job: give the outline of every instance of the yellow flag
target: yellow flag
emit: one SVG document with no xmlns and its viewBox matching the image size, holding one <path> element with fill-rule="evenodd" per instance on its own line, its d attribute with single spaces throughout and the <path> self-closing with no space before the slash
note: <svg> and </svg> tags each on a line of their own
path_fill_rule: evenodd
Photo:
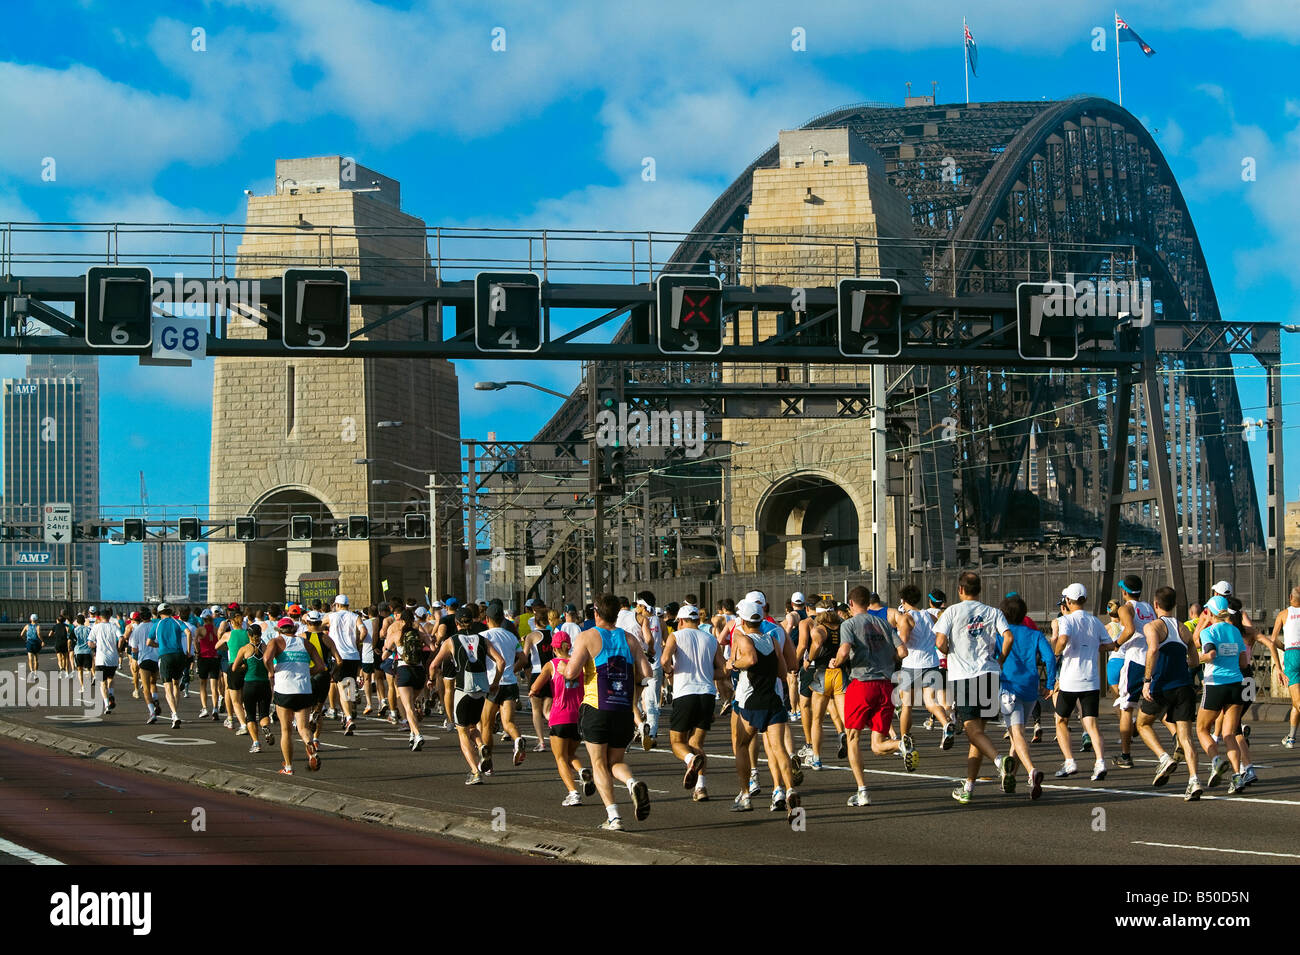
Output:
<svg viewBox="0 0 1300 955">
<path fill-rule="evenodd" d="M 385 578 L 381 583 L 383 592 L 387 593 L 389 588 L 389 583 Z"/>
</svg>

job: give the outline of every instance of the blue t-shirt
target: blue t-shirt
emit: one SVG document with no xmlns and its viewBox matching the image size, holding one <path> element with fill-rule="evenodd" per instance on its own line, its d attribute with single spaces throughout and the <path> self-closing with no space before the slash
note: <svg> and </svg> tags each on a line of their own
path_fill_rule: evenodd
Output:
<svg viewBox="0 0 1300 955">
<path fill-rule="evenodd" d="M 1045 665 L 1048 690 L 1053 689 L 1056 681 L 1056 659 L 1049 642 L 1040 631 L 1021 625 L 1011 625 L 1009 629 L 1013 636 L 1011 650 L 1002 666 L 1001 686 L 1021 700 L 1037 700 L 1039 691 L 1038 660 L 1042 659 Z"/>
<path fill-rule="evenodd" d="M 159 656 L 170 654 L 185 653 L 185 627 L 173 617 L 163 617 L 155 622 L 150 637 L 157 642 Z"/>
<path fill-rule="evenodd" d="M 1200 637 L 1202 651 L 1207 652 L 1213 648 L 1216 652 L 1215 658 L 1204 665 L 1203 678 L 1205 683 L 1211 685 L 1229 685 L 1242 682 L 1243 676 L 1239 662 L 1239 656 L 1246 648 L 1244 640 L 1239 630 L 1227 621 L 1217 623 L 1202 630 Z"/>
<path fill-rule="evenodd" d="M 75 643 L 74 654 L 88 654 L 92 652 L 89 643 L 90 627 L 86 625 L 74 625 Z"/>
</svg>

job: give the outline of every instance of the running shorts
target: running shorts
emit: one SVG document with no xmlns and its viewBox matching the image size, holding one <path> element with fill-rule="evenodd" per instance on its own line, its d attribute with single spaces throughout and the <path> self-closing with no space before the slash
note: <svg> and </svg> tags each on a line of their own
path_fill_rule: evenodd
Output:
<svg viewBox="0 0 1300 955">
<path fill-rule="evenodd" d="M 380 665 L 380 670 L 390 676 L 394 675 L 395 662 L 394 658 L 390 657 L 383 660 Z"/>
<path fill-rule="evenodd" d="M 481 719 L 483 707 L 486 700 L 486 695 L 470 695 L 459 689 L 455 691 L 454 712 L 455 725 L 459 727 L 468 727 L 477 726 Z"/>
<path fill-rule="evenodd" d="M 783 708 L 769 710 L 738 707 L 734 709 L 755 733 L 764 733 L 770 726 L 788 723 L 788 712 Z"/>
<path fill-rule="evenodd" d="M 1189 684 L 1184 686 L 1168 688 L 1159 693 L 1153 692 L 1151 701 L 1143 698 L 1140 704 L 1141 713 L 1158 718 L 1166 718 L 1175 722 L 1190 722 L 1196 718 L 1196 695 L 1192 686 Z"/>
<path fill-rule="evenodd" d="M 40 640 L 28 640 L 25 645 L 27 653 L 32 654 L 40 653 L 39 652 L 42 646 Z"/>
<path fill-rule="evenodd" d="M 983 672 L 974 677 L 963 679 L 949 679 L 948 687 L 956 721 L 960 725 L 975 719 L 989 720 L 999 717 L 1001 712 L 1000 674 L 989 672 Z"/>
<path fill-rule="evenodd" d="M 708 730 L 712 727 L 716 697 L 712 694 L 690 694 L 673 698 L 670 726 L 670 731 L 688 735 L 698 729 Z"/>
<path fill-rule="evenodd" d="M 372 674 L 376 668 L 376 664 L 372 661 L 361 663 L 361 671 L 366 674 Z"/>
<path fill-rule="evenodd" d="M 417 691 L 423 688 L 426 682 L 425 672 L 421 667 L 399 666 L 396 672 L 396 684 L 398 688 L 410 688 Z"/>
<path fill-rule="evenodd" d="M 309 709 L 314 705 L 313 694 L 283 694 L 276 692 L 273 696 L 274 705 L 296 712 Z"/>
<path fill-rule="evenodd" d="M 1223 685 L 1204 684 L 1203 689 L 1201 708 L 1213 711 L 1220 711 L 1230 706 L 1243 704 L 1242 689 L 1242 682 Z"/>
<path fill-rule="evenodd" d="M 94 656 L 92 653 L 78 653 L 74 655 L 76 668 L 81 669 L 92 669 Z"/>
<path fill-rule="evenodd" d="M 1107 663 L 1106 678 L 1108 686 L 1118 686 L 1121 671 L 1126 660 L 1122 657 L 1117 659 L 1110 659 Z"/>
<path fill-rule="evenodd" d="M 863 681 L 851 679 L 845 692 L 844 719 L 846 728 L 862 731 L 869 728 L 874 732 L 888 734 L 895 710 L 892 697 L 893 683 L 888 680 Z"/>
<path fill-rule="evenodd" d="M 197 662 L 198 680 L 219 679 L 221 671 L 219 658 L 199 658 Z"/>
<path fill-rule="evenodd" d="M 356 679 L 360 673 L 361 663 L 359 660 L 352 660 L 344 659 L 339 661 L 339 667 L 333 682 L 340 682 L 345 679 L 349 678 Z"/>
<path fill-rule="evenodd" d="M 902 668 L 899 686 L 900 691 L 923 690 L 928 688 L 937 692 L 942 690 L 944 683 L 943 672 L 938 666 L 921 668 Z M 918 702 L 921 698 L 913 698 L 913 703 Z"/>
<path fill-rule="evenodd" d="M 269 681 L 244 681 L 241 697 L 245 711 L 246 721 L 255 723 L 269 717 L 271 698 L 271 689 Z"/>
<path fill-rule="evenodd" d="M 1057 694 L 1055 705 L 1055 714 L 1062 719 L 1068 719 L 1072 713 L 1076 704 L 1080 706 L 1082 718 L 1097 717 L 1099 712 L 1100 690 L 1078 691 L 1068 691 L 1060 690 Z"/>
<path fill-rule="evenodd" d="M 237 673 L 232 671 L 227 675 L 227 689 L 237 692 L 242 690 L 245 685 L 246 674 L 246 670 Z"/>
<path fill-rule="evenodd" d="M 189 669 L 189 659 L 184 653 L 171 653 L 160 656 L 159 661 L 159 671 L 162 682 L 179 681 Z"/>
<path fill-rule="evenodd" d="M 585 703 L 580 707 L 579 724 L 581 738 L 586 742 L 596 744 L 604 744 L 616 749 L 625 749 L 633 738 L 635 718 L 631 708 L 623 710 L 600 710 Z"/>
<path fill-rule="evenodd" d="M 823 672 L 822 682 L 824 695 L 836 696 L 845 694 L 844 677 L 844 672 L 842 668 L 827 667 Z"/>
<path fill-rule="evenodd" d="M 116 673 L 117 667 L 101 665 L 95 668 L 101 674 L 101 679 L 105 680 L 112 679 Z"/>
<path fill-rule="evenodd" d="M 311 697 L 314 703 L 323 703 L 328 697 L 330 682 L 329 673 L 314 675 L 311 678 Z"/>
<path fill-rule="evenodd" d="M 229 655 L 223 651 L 218 658 L 219 666 L 219 672 L 228 675 L 231 673 Z"/>
<path fill-rule="evenodd" d="M 62 655 L 67 653 L 69 649 L 69 642 L 65 640 L 66 641 L 56 642 L 54 646 L 54 651 L 58 654 Z"/>
<path fill-rule="evenodd" d="M 1145 665 L 1132 661 L 1124 661 L 1120 674 L 1118 706 L 1123 711 L 1136 710 L 1142 700 Z"/>
<path fill-rule="evenodd" d="M 154 673 L 159 673 L 159 668 L 158 661 L 154 660 L 142 660 L 138 662 L 138 668 L 144 671 Z"/>
<path fill-rule="evenodd" d="M 1000 692 L 1001 723 L 1007 729 L 1014 725 L 1023 726 L 1032 721 L 1031 713 L 1036 700 L 1028 696 L 1022 697 L 1005 689 Z"/>
<path fill-rule="evenodd" d="M 518 683 L 513 684 L 499 684 L 497 690 L 488 694 L 487 699 L 495 704 L 500 705 L 508 701 L 518 702 L 520 698 Z"/>
<path fill-rule="evenodd" d="M 817 675 L 817 670 L 813 667 L 800 667 L 798 674 L 798 696 L 805 698 L 811 698 L 812 690 L 813 683 Z"/>
<path fill-rule="evenodd" d="M 1285 650 L 1283 661 L 1283 669 L 1287 679 L 1290 684 L 1295 684 L 1300 683 L 1300 648 L 1293 648 Z"/>
<path fill-rule="evenodd" d="M 565 740 L 580 741 L 579 723 L 565 723 L 550 726 L 550 736 Z"/>
</svg>

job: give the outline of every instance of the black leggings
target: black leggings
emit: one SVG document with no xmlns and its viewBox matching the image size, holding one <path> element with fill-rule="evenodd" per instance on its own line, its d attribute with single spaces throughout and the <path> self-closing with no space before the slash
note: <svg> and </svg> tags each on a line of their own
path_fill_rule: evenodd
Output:
<svg viewBox="0 0 1300 955">
<path fill-rule="evenodd" d="M 246 680 L 243 687 L 242 698 L 247 722 L 258 722 L 269 717 L 272 694 L 269 681 L 250 681 Z"/>
</svg>

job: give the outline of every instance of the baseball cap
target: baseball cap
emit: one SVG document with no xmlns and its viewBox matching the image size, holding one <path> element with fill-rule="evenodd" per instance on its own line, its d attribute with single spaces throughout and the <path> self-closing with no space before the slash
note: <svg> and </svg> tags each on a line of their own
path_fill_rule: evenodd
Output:
<svg viewBox="0 0 1300 955">
<path fill-rule="evenodd" d="M 413 615 L 418 619 L 422 619 L 428 615 L 428 611 L 425 607 L 421 606 L 413 610 Z"/>
<path fill-rule="evenodd" d="M 213 612 L 209 609 L 204 609 L 200 615 L 200 619 L 213 619 Z"/>
<path fill-rule="evenodd" d="M 137 611 L 130 614 L 130 620 L 138 622 L 141 618 L 141 614 Z M 33 620 L 36 618 L 33 614 Z"/>
<path fill-rule="evenodd" d="M 446 606 L 452 608 L 458 607 L 459 603 L 458 599 L 454 597 L 450 597 L 446 602 Z"/>
<path fill-rule="evenodd" d="M 335 597 L 334 603 L 340 605 L 344 606 L 348 606 L 349 602 L 348 598 L 345 594 L 340 594 Z"/>
<path fill-rule="evenodd" d="M 34 613 L 30 615 L 29 620 L 32 622 L 38 622 L 38 616 Z"/>
<path fill-rule="evenodd" d="M 304 618 L 307 623 L 319 623 L 323 621 L 323 615 L 319 612 L 314 610 L 307 613 Z"/>
<path fill-rule="evenodd" d="M 1233 596 L 1233 589 L 1231 584 L 1225 580 L 1221 580 L 1214 584 L 1212 588 L 1212 594 L 1227 597 Z"/>
<path fill-rule="evenodd" d="M 677 613 L 677 619 L 699 619 L 700 613 L 698 608 L 689 604 L 684 604 L 679 609 Z"/>
<path fill-rule="evenodd" d="M 443 601 L 435 599 L 431 604 L 431 609 L 442 609 L 444 606 Z"/>
<path fill-rule="evenodd" d="M 763 619 L 762 606 L 754 601 L 749 599 L 745 599 L 740 602 L 737 607 L 737 614 L 741 620 L 748 622 L 758 622 Z"/>
<path fill-rule="evenodd" d="M 530 598 L 525 601 L 525 607 L 532 607 L 536 602 L 535 598 Z"/>
<path fill-rule="evenodd" d="M 279 619 L 276 625 L 278 630 L 296 630 L 297 624 L 290 617 L 286 616 Z"/>
<path fill-rule="evenodd" d="M 791 602 L 796 605 L 802 605 L 806 603 L 805 595 L 801 592 L 794 592 L 791 596 Z"/>
<path fill-rule="evenodd" d="M 88 614 L 93 614 L 97 613 L 97 608 L 93 605 L 88 608 Z M 1228 592 L 1230 593 L 1230 589 Z"/>
<path fill-rule="evenodd" d="M 576 605 L 570 603 L 566 603 L 563 608 L 565 613 L 578 613 Z"/>
<path fill-rule="evenodd" d="M 1206 602 L 1206 608 L 1212 615 L 1217 616 L 1226 613 L 1230 608 L 1227 598 L 1217 593 L 1216 595 Z"/>
<path fill-rule="evenodd" d="M 286 611 L 287 615 L 291 616 L 296 615 L 301 615 L 305 612 L 301 605 L 295 603 L 289 606 Z"/>
<path fill-rule="evenodd" d="M 171 608 L 169 604 L 165 602 L 158 604 L 157 609 L 158 613 L 170 612 Z"/>
<path fill-rule="evenodd" d="M 558 627 L 553 633 L 551 640 L 551 645 L 552 649 L 559 649 L 564 643 L 571 643 L 571 638 L 568 632 Z"/>
<path fill-rule="evenodd" d="M 1063 590 L 1061 595 L 1071 601 L 1077 602 L 1087 598 L 1087 589 L 1080 583 L 1072 583 Z"/>
<path fill-rule="evenodd" d="M 235 602 L 230 602 L 232 603 L 228 604 L 226 610 L 234 612 L 241 612 L 241 607 L 239 603 Z"/>
<path fill-rule="evenodd" d="M 746 594 L 744 601 L 748 601 L 756 603 L 761 607 L 765 607 L 767 603 L 765 595 L 760 591 L 755 590 Z"/>
</svg>

